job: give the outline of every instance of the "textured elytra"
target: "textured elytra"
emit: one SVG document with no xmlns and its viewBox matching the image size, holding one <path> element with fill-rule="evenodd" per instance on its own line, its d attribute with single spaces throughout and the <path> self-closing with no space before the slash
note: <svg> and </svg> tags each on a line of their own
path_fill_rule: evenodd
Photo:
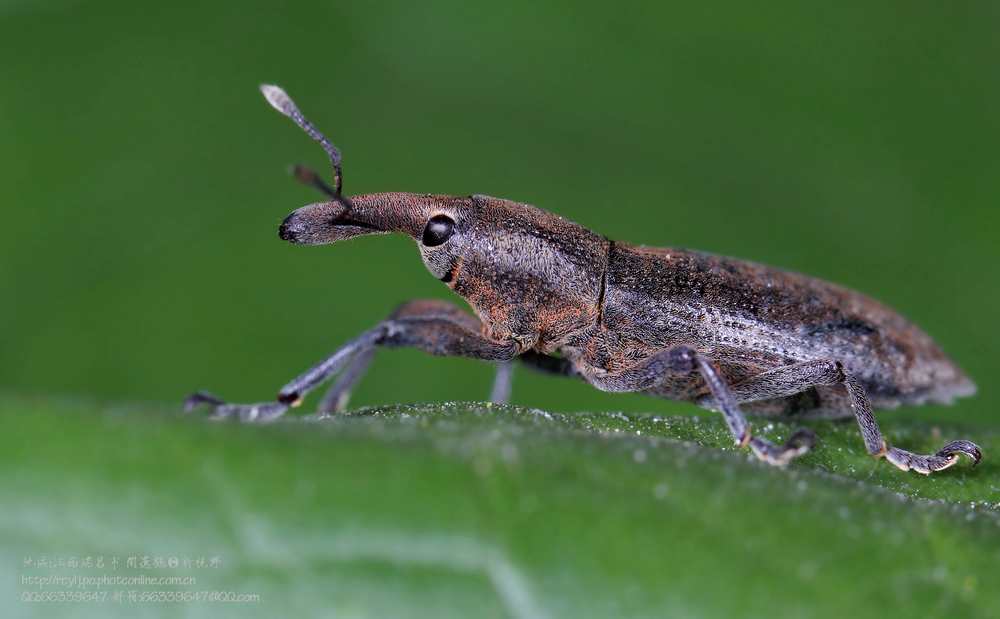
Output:
<svg viewBox="0 0 1000 619">
<path fill-rule="evenodd" d="M 602 330 L 629 335 L 629 343 L 618 350 L 627 358 L 636 348 L 652 350 L 677 343 L 689 344 L 717 362 L 730 383 L 736 385 L 755 373 L 813 359 L 828 358 L 842 362 L 860 380 L 875 408 L 892 408 L 901 404 L 918 404 L 930 400 L 949 404 L 954 397 L 973 394 L 975 387 L 961 370 L 928 335 L 897 313 L 876 300 L 837 285 L 758 264 L 691 251 L 641 248 L 615 243 L 609 263 Z M 764 414 L 805 414 L 835 416 L 852 414 L 843 387 L 826 385 L 777 401 L 759 400 L 743 407 L 748 412 Z M 705 395 L 696 377 L 676 377 L 649 394 L 671 399 L 694 400 Z"/>
</svg>

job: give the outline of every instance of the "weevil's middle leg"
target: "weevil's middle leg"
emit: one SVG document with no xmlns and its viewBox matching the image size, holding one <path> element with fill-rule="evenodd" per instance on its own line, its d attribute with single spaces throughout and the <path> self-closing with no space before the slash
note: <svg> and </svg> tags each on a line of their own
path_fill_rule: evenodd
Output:
<svg viewBox="0 0 1000 619">
<path fill-rule="evenodd" d="M 514 366 L 512 361 L 509 361 L 498 364 L 492 389 L 489 401 L 493 403 L 507 405 L 509 402 L 512 389 L 513 373 Z"/>
<path fill-rule="evenodd" d="M 783 397 L 796 394 L 817 386 L 845 385 L 868 453 L 877 458 L 885 456 L 888 461 L 904 471 L 912 469 L 925 474 L 945 469 L 956 462 L 960 454 L 966 454 L 978 464 L 981 458 L 981 451 L 975 444 L 968 441 L 955 441 L 945 446 L 935 454 L 927 456 L 914 454 L 886 444 L 872 412 L 870 404 L 863 386 L 857 378 L 838 361 L 831 359 L 821 359 L 787 366 L 761 373 L 731 387 L 732 393 L 738 402 L 745 402 Z"/>
<path fill-rule="evenodd" d="M 605 391 L 622 392 L 643 391 L 654 387 L 670 376 L 686 375 L 696 371 L 702 376 L 720 410 L 737 446 L 742 447 L 749 446 L 758 458 L 771 464 L 782 465 L 812 449 L 814 442 L 811 432 L 801 429 L 793 433 L 785 444 L 779 447 L 762 438 L 752 436 L 749 426 L 730 387 L 713 363 L 688 345 L 678 345 L 662 351 L 644 360 L 632 368 L 613 374 L 588 378 L 593 385 Z"/>
<path fill-rule="evenodd" d="M 566 359 L 531 351 L 527 351 L 516 358 L 526 366 L 538 373 L 568 377 L 583 378 L 570 361 Z M 513 361 L 497 365 L 496 375 L 490 399 L 494 403 L 505 404 L 509 403 L 513 377 Z"/>
</svg>

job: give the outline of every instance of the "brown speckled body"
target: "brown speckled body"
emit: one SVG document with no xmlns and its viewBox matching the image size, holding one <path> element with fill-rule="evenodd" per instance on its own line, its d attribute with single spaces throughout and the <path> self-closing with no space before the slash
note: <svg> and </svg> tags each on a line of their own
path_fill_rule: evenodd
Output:
<svg viewBox="0 0 1000 619">
<path fill-rule="evenodd" d="M 565 356 L 587 382 L 624 370 L 655 353 L 678 344 L 688 344 L 715 363 L 729 384 L 736 385 L 757 373 L 804 361 L 828 358 L 840 361 L 860 379 L 875 409 L 928 401 L 945 402 L 975 392 L 974 384 L 928 335 L 883 303 L 840 286 L 750 262 L 685 250 L 638 247 L 613 241 L 558 216 L 524 204 L 483 196 L 460 198 L 406 194 L 355 195 L 350 221 L 338 221 L 322 243 L 374 232 L 402 231 L 418 239 L 423 223 L 439 212 L 455 219 L 459 233 L 443 255 L 439 249 L 420 248 L 429 269 L 472 305 L 489 339 L 516 342 L 519 354 L 529 351 Z M 792 396 L 743 402 L 740 407 L 750 414 L 825 417 L 850 416 L 852 412 L 846 390 L 840 385 L 814 387 Z M 644 394 L 716 408 L 702 377 L 697 373 L 670 377 Z M 330 208 L 335 215 L 341 207 L 329 202 L 304 208 Z M 386 210 L 395 216 L 392 228 L 386 229 Z"/>
</svg>

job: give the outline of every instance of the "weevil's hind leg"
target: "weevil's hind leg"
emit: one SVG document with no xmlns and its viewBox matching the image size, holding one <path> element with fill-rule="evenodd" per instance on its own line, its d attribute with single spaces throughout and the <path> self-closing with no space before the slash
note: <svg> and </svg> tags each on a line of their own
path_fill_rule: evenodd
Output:
<svg viewBox="0 0 1000 619">
<path fill-rule="evenodd" d="M 841 371 L 843 382 L 847 388 L 857 420 L 869 454 L 877 458 L 883 456 L 894 465 L 904 471 L 911 469 L 924 474 L 942 470 L 952 465 L 958 460 L 959 454 L 964 454 L 973 459 L 976 465 L 981 461 L 981 452 L 978 446 L 968 441 L 955 441 L 945 446 L 935 454 L 930 456 L 917 455 L 886 444 L 875 420 L 865 391 L 859 380 L 849 371 L 837 362 Z"/>
<path fill-rule="evenodd" d="M 795 431 L 785 444 L 779 447 L 762 438 L 752 436 L 749 426 L 730 387 L 713 363 L 688 345 L 677 345 L 649 357 L 630 369 L 613 374 L 588 378 L 592 384 L 602 390 L 618 392 L 644 391 L 654 387 L 670 376 L 686 375 L 696 371 L 703 377 L 738 447 L 750 447 L 757 457 L 770 464 L 783 465 L 811 450 L 815 442 L 812 433 L 805 428 Z"/>
<path fill-rule="evenodd" d="M 815 386 L 845 385 L 868 453 L 877 458 L 885 456 L 888 461 L 904 471 L 911 469 L 926 474 L 945 469 L 956 462 L 960 454 L 966 454 L 978 464 L 981 458 L 981 452 L 978 446 L 968 441 L 956 441 L 945 446 L 934 455 L 928 456 L 917 455 L 886 444 L 879 429 L 863 386 L 857 378 L 839 362 L 833 359 L 821 359 L 787 366 L 759 374 L 731 387 L 732 392 L 738 401 L 743 402 L 783 397 L 802 392 Z"/>
<path fill-rule="evenodd" d="M 976 465 L 981 461 L 981 451 L 977 445 L 968 441 L 961 440 L 950 443 L 931 456 L 924 456 L 911 453 L 892 446 L 887 446 L 885 456 L 888 461 L 904 471 L 911 469 L 921 473 L 928 474 L 948 468 L 958 460 L 960 454 L 964 454 L 973 459 Z"/>
<path fill-rule="evenodd" d="M 505 405 L 509 403 L 512 389 L 513 373 L 513 361 L 499 363 L 497 367 L 489 401 L 496 404 L 501 404 Z"/>
<path fill-rule="evenodd" d="M 358 354 L 340 373 L 317 407 L 318 412 L 324 415 L 335 415 L 345 410 L 355 386 L 365 374 L 378 348 L 372 347 Z"/>
<path fill-rule="evenodd" d="M 439 301 L 415 301 L 402 306 L 382 323 L 353 340 L 282 388 L 276 402 L 245 405 L 229 404 L 210 394 L 199 392 L 187 397 L 184 408 L 188 412 L 203 404 L 211 404 L 216 417 L 235 417 L 247 421 L 261 421 L 273 419 L 281 415 L 290 407 L 297 406 L 309 392 L 345 368 L 352 359 L 367 354 L 377 346 L 392 348 L 413 347 L 438 356 L 461 356 L 492 362 L 508 362 L 519 352 L 514 341 L 494 341 L 483 336 L 480 322 L 452 304 Z M 344 380 L 344 386 L 353 386 L 362 373 L 360 364 L 355 369 L 356 376 Z"/>
</svg>

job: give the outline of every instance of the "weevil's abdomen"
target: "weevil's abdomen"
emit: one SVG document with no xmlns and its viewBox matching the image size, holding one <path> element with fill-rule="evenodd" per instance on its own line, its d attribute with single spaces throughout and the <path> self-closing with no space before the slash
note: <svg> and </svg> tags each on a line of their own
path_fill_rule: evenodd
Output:
<svg viewBox="0 0 1000 619">
<path fill-rule="evenodd" d="M 753 263 L 701 253 L 670 249 L 648 249 L 617 243 L 610 248 L 600 329 L 592 337 L 618 338 L 604 358 L 591 360 L 610 370 L 676 344 L 687 343 L 717 362 L 731 385 L 763 371 L 808 360 L 828 358 L 840 361 L 862 381 L 874 408 L 892 408 L 902 404 L 919 404 L 930 401 L 946 403 L 975 392 L 975 385 L 926 333 L 893 310 L 872 298 L 836 285 Z M 851 415 L 843 386 L 815 388 L 797 396 L 741 405 L 747 412 L 767 415 L 804 414 L 815 416 Z M 683 401 L 697 401 L 706 392 L 699 376 L 693 375 L 668 380 L 648 394 Z"/>
</svg>

